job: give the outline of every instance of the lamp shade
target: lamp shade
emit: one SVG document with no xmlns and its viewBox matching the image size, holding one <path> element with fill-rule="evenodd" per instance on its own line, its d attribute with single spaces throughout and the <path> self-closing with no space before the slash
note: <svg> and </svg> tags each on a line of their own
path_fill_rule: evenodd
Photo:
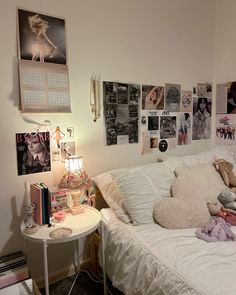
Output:
<svg viewBox="0 0 236 295">
<path fill-rule="evenodd" d="M 89 186 L 91 182 L 83 168 L 83 159 L 81 156 L 73 155 L 75 156 L 70 156 L 66 161 L 65 166 L 68 171 L 63 177 L 60 182 L 59 185 L 60 188 L 79 189 L 85 189 Z"/>
<path fill-rule="evenodd" d="M 68 160 L 67 158 L 66 161 L 65 166 L 68 171 L 70 172 L 74 172 L 78 171 L 83 168 L 83 158 L 80 156 L 75 155 L 73 156 L 69 156 Z"/>
</svg>

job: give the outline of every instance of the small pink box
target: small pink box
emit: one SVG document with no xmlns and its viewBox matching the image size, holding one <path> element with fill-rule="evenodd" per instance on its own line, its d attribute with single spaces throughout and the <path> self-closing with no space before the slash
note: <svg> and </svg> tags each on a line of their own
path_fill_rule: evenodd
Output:
<svg viewBox="0 0 236 295">
<path fill-rule="evenodd" d="M 62 222 L 63 222 L 65 218 L 65 214 L 66 215 L 63 211 L 56 211 L 58 212 L 54 212 L 53 215 L 54 222 L 59 222 L 57 223 Z"/>
</svg>

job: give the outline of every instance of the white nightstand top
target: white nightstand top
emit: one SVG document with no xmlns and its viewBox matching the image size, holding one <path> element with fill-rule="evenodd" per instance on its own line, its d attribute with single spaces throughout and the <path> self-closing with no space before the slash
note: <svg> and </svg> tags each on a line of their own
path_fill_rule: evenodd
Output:
<svg viewBox="0 0 236 295">
<path fill-rule="evenodd" d="M 101 220 L 101 216 L 100 212 L 96 209 L 92 207 L 86 206 L 84 213 L 76 215 L 67 214 L 65 220 L 60 223 L 55 223 L 55 227 L 49 227 L 46 225 L 40 226 L 38 231 L 33 234 L 26 234 L 24 231 L 25 228 L 24 221 L 21 225 L 21 232 L 24 238 L 33 242 L 40 243 L 45 241 L 49 244 L 56 244 L 71 241 L 86 236 L 92 232 L 97 228 L 98 228 Z M 69 228 L 72 230 L 72 234 L 70 236 L 61 238 L 54 239 L 49 236 L 50 232 L 54 230 L 60 228 Z"/>
</svg>

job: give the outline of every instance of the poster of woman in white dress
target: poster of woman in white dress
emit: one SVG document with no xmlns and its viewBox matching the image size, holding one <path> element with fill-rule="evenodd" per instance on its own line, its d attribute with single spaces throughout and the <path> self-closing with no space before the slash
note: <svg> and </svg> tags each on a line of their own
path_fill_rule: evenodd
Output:
<svg viewBox="0 0 236 295">
<path fill-rule="evenodd" d="M 60 64 L 66 64 L 66 55 L 65 32 L 65 20 L 26 10 L 18 9 L 18 24 L 19 38 L 18 42 L 19 52 L 19 57 L 23 59 L 42 62 L 46 62 Z"/>
</svg>

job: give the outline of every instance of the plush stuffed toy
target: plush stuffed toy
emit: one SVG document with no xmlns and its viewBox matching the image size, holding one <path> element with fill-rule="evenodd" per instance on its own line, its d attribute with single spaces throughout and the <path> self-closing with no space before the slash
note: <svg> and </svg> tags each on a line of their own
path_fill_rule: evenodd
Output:
<svg viewBox="0 0 236 295">
<path fill-rule="evenodd" d="M 215 216 L 216 215 L 222 210 L 223 206 L 219 200 L 214 200 L 216 201 L 209 202 L 208 201 L 207 206 L 211 215 Z"/>
<path fill-rule="evenodd" d="M 236 177 L 234 174 L 233 169 L 233 165 L 232 163 L 227 161 L 223 159 L 217 159 L 219 160 L 215 160 L 213 163 L 217 171 L 219 172 L 223 179 L 225 184 L 229 187 L 235 187 L 236 189 Z M 236 193 L 236 190 L 235 191 Z"/>
<path fill-rule="evenodd" d="M 219 201 L 223 204 L 224 207 L 229 209 L 236 210 L 236 195 L 233 191 L 225 190 L 223 191 L 222 191 L 220 195 L 218 197 Z"/>
<path fill-rule="evenodd" d="M 198 228 L 195 233 L 198 238 L 204 240 L 208 242 L 226 241 L 228 240 L 235 241 L 236 238 L 234 234 L 230 229 L 231 225 L 222 218 L 220 217 L 212 217 L 212 220 L 205 226 L 201 228 Z"/>
<path fill-rule="evenodd" d="M 236 210 L 228 209 L 230 208 L 225 208 L 219 200 L 215 200 L 217 201 L 208 202 L 207 204 L 209 211 L 212 216 L 220 217 L 224 219 L 224 220 L 230 224 L 235 226 L 236 224 Z"/>
</svg>

